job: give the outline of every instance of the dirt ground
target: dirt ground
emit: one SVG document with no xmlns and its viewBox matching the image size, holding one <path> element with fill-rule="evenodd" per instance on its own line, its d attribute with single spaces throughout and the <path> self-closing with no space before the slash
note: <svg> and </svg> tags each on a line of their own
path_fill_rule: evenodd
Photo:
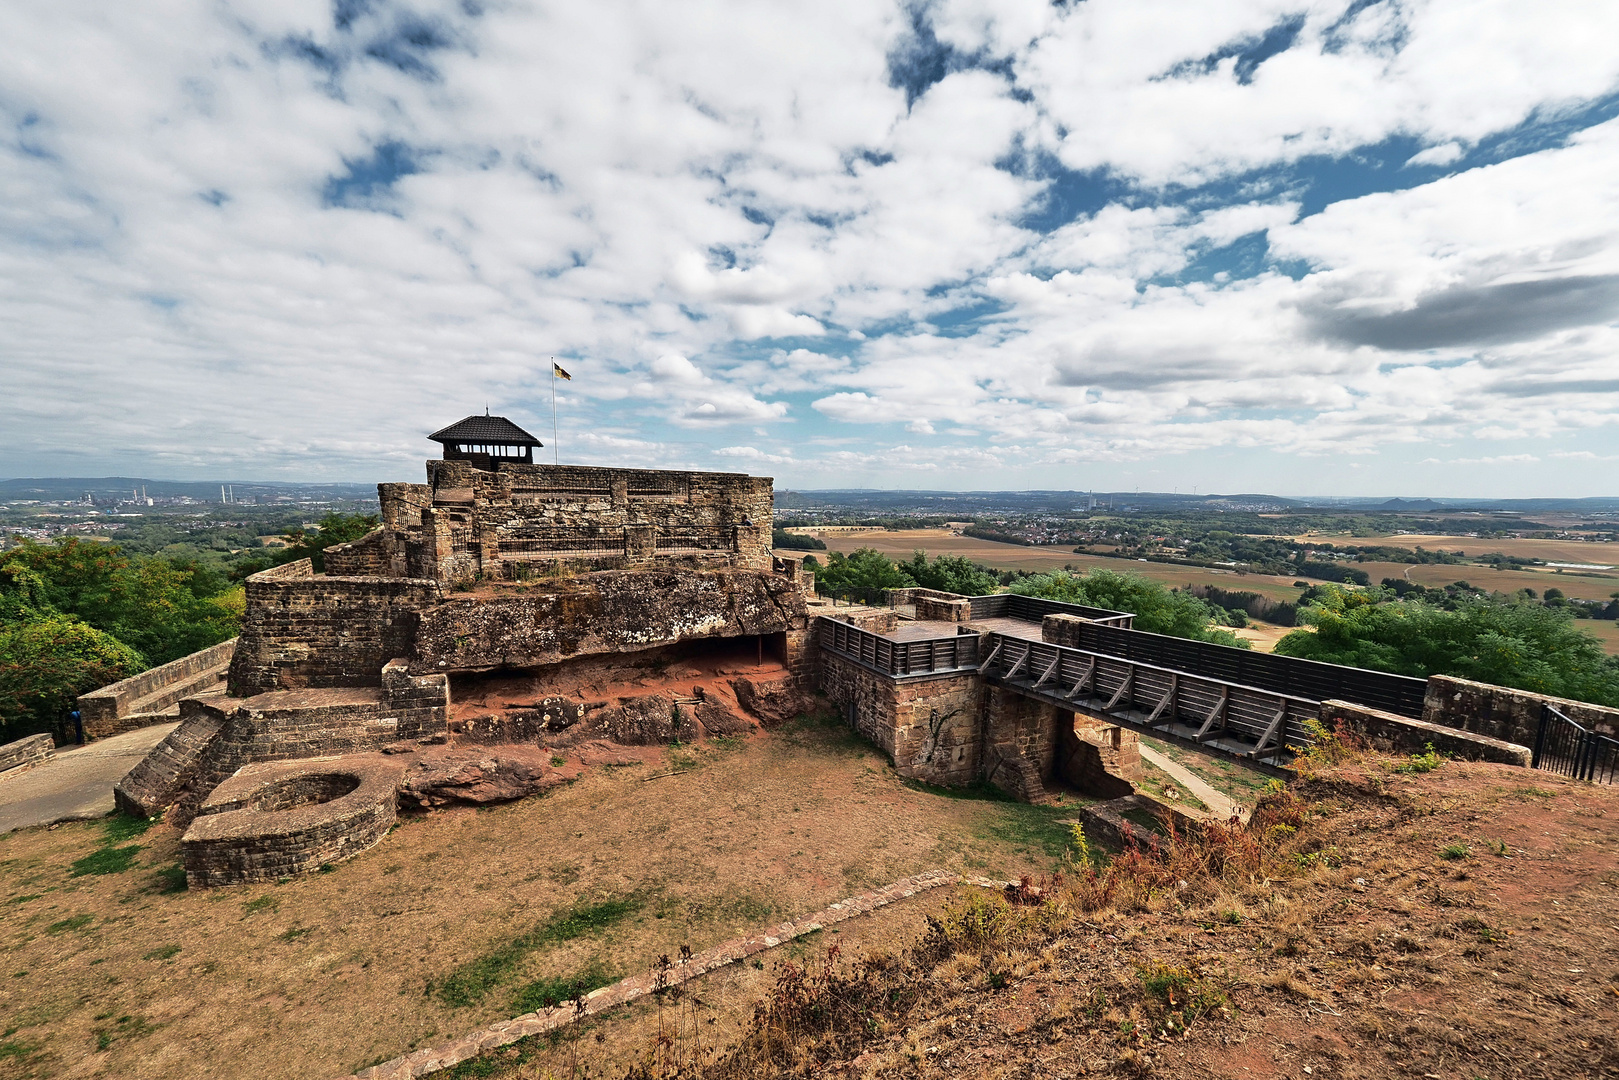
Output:
<svg viewBox="0 0 1619 1080">
<path fill-rule="evenodd" d="M 1619 1075 L 1619 791 L 1505 766 L 1448 762 L 1427 773 L 1408 773 L 1409 760 L 1364 756 L 1294 786 L 1293 797 L 1261 820 L 1263 857 L 1250 877 L 1192 856 L 1174 864 L 1192 880 L 1117 894 L 1128 899 L 1085 914 L 1052 907 L 1084 892 L 1057 886 L 1043 905 L 1019 908 L 959 896 L 944 917 L 950 941 L 862 979 L 846 949 L 835 961 L 849 976 L 824 1001 L 858 1001 L 859 1016 L 820 1023 L 748 1075 L 808 1075 L 882 1080 L 918 1077 L 1160 1077 L 1169 1080 L 1288 1077 L 1558 1080 Z M 538 1067 L 489 1061 L 481 1076 L 539 1077 Z M 691 1076 L 739 1076 L 734 1068 L 692 1071 Z"/>
<path fill-rule="evenodd" d="M 774 731 L 669 748 L 650 763 L 591 769 L 571 785 L 495 809 L 438 811 L 402 823 L 378 846 L 326 873 L 286 883 L 189 892 L 177 889 L 178 834 L 162 823 L 140 833 L 119 821 L 23 830 L 0 839 L 0 1018 L 0 1077 L 218 1078 L 244 1076 L 330 1078 L 516 1014 L 524 988 L 581 979 L 600 982 L 647 969 L 658 955 L 702 948 L 928 868 L 949 868 L 1007 878 L 1048 870 L 1065 847 L 1076 802 L 1043 807 L 942 795 L 907 786 L 876 751 L 838 725 L 805 720 Z"/>
<path fill-rule="evenodd" d="M 1271 653 L 1280 639 L 1300 627 L 1280 626 L 1251 618 L 1247 626 L 1239 628 L 1230 628 L 1230 632 L 1250 643 L 1255 652 Z"/>
</svg>

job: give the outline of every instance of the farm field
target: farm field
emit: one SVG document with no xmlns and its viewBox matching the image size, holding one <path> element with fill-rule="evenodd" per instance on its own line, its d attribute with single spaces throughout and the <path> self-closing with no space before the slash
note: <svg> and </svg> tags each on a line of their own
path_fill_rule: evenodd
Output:
<svg viewBox="0 0 1619 1080">
<path fill-rule="evenodd" d="M 1619 571 L 1611 576 L 1588 575 L 1546 568 L 1533 568 L 1521 570 L 1501 570 L 1475 565 L 1419 564 L 1414 565 L 1380 562 L 1351 564 L 1368 574 L 1374 584 L 1386 578 L 1405 578 L 1413 583 L 1428 586 L 1446 585 L 1461 580 L 1484 589 L 1509 593 L 1528 587 L 1539 593 L 1550 587 L 1560 588 L 1568 597 L 1591 600 L 1606 599 L 1619 590 Z"/>
<path fill-rule="evenodd" d="M 491 809 L 439 811 L 402 823 L 374 848 L 323 873 L 284 883 L 189 891 L 175 885 L 179 833 L 173 825 L 118 818 L 25 830 L 0 837 L 0 939 L 10 976 L 0 981 L 0 1012 L 6 1016 L 0 1078 L 64 1076 L 180 1080 L 252 1075 L 323 1080 L 530 1010 L 529 997 L 581 976 L 602 982 L 650 970 L 659 956 L 703 948 L 925 870 L 939 868 L 1011 879 L 1050 871 L 1072 839 L 1063 820 L 1088 800 L 1068 795 L 1062 805 L 1039 806 L 942 795 L 901 782 L 883 755 L 835 721 L 804 720 L 772 732 L 669 749 L 664 762 L 592 770 L 568 787 Z"/>
<path fill-rule="evenodd" d="M 1233 572 L 1076 554 L 1064 547 L 1025 547 L 962 536 L 940 528 L 846 534 L 828 534 L 820 537 L 832 549 L 846 554 L 860 548 L 872 548 L 898 561 L 908 560 L 914 550 L 922 549 L 931 557 L 942 555 L 960 555 L 993 568 L 1048 572 L 1069 565 L 1085 570 L 1100 568 L 1137 573 L 1170 586 L 1198 584 L 1259 593 L 1275 599 L 1292 601 L 1300 591 L 1291 585 L 1294 578 Z M 783 552 L 800 555 L 804 552 Z"/>
<path fill-rule="evenodd" d="M 1345 534 L 1311 533 L 1290 538 L 1295 540 L 1358 546 L 1383 545 L 1411 548 L 1421 546 L 1429 550 L 1459 551 L 1471 556 L 1494 553 L 1530 558 L 1538 558 L 1551 562 L 1598 564 L 1619 567 L 1619 543 L 1606 543 L 1551 539 L 1484 538 L 1447 535 L 1413 534 L 1356 537 Z"/>
</svg>

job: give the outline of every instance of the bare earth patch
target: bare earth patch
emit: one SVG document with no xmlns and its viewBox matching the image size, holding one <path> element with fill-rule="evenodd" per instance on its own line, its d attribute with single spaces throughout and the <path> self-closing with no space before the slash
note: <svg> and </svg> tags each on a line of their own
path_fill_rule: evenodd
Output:
<svg viewBox="0 0 1619 1080">
<path fill-rule="evenodd" d="M 1045 807 L 947 796 L 905 785 L 878 753 L 840 728 L 804 721 L 767 733 L 647 751 L 647 761 L 595 766 L 547 795 L 491 809 L 441 810 L 403 823 L 373 849 L 325 873 L 284 884 L 177 892 L 178 832 L 165 824 L 79 823 L 19 832 L 0 839 L 0 1016 L 0 1077 L 210 1078 L 244 1076 L 331 1078 L 527 1010 L 556 988 L 647 971 L 659 955 L 701 948 L 890 881 L 936 867 L 1009 878 L 1049 870 L 1064 848 L 1075 803 Z"/>
</svg>

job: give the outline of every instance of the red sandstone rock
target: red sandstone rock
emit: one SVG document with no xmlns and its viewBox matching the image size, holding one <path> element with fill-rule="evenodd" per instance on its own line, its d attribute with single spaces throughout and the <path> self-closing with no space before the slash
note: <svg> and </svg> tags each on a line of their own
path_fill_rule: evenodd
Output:
<svg viewBox="0 0 1619 1080">
<path fill-rule="evenodd" d="M 755 717 L 767 728 L 781 725 L 812 709 L 814 705 L 813 699 L 798 686 L 790 675 L 774 681 L 755 680 L 745 675 L 731 680 L 731 685 L 742 708 Z"/>
<path fill-rule="evenodd" d="M 398 790 L 403 808 L 421 810 L 458 804 L 485 805 L 515 800 L 567 782 L 569 777 L 550 768 L 533 755 L 507 751 L 469 759 L 422 762 L 405 777 Z"/>
</svg>

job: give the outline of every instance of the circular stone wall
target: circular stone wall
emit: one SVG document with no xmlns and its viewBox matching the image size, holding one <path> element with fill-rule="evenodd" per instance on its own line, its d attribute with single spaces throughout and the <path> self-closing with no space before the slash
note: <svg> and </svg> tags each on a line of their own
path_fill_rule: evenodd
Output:
<svg viewBox="0 0 1619 1080">
<path fill-rule="evenodd" d="M 364 851 L 382 838 L 396 821 L 396 788 L 404 768 L 383 755 L 355 755 L 332 759 L 249 765 L 214 790 L 182 838 L 182 859 L 190 888 L 269 881 L 308 874 Z"/>
</svg>

